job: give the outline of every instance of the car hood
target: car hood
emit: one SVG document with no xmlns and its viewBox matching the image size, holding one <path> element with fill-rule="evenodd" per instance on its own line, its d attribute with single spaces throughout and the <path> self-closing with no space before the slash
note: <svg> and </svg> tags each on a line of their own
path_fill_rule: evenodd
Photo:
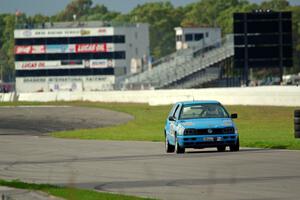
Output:
<svg viewBox="0 0 300 200">
<path fill-rule="evenodd" d="M 229 118 L 211 118 L 209 119 L 198 119 L 182 120 L 179 122 L 182 127 L 186 129 L 187 128 L 198 129 L 213 128 L 217 128 L 230 127 L 234 126 L 234 125 L 233 121 Z"/>
</svg>

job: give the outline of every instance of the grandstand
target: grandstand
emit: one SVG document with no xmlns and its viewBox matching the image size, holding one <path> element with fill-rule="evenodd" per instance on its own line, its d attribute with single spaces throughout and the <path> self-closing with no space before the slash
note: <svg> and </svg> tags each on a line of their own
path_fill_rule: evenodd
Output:
<svg viewBox="0 0 300 200">
<path fill-rule="evenodd" d="M 126 78 L 123 83 L 123 89 L 141 89 L 139 86 L 143 88 L 147 87 L 148 88 L 162 89 L 169 88 L 190 88 L 199 87 L 210 82 L 215 81 L 221 78 L 221 69 L 225 62 L 233 57 L 234 53 L 233 35 L 228 35 L 223 39 L 215 42 L 203 47 L 196 48 L 196 47 L 178 51 L 153 63 L 153 67 L 152 69 Z"/>
</svg>

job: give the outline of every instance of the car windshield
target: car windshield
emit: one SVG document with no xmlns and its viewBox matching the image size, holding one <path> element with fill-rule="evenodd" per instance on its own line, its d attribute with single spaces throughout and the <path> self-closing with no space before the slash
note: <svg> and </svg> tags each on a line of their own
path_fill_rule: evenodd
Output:
<svg viewBox="0 0 300 200">
<path fill-rule="evenodd" d="M 219 104 L 194 104 L 192 105 L 184 105 L 183 109 L 181 110 L 180 119 L 188 119 L 207 118 L 228 118 L 229 116 L 229 115 L 225 109 L 224 107 Z"/>
</svg>

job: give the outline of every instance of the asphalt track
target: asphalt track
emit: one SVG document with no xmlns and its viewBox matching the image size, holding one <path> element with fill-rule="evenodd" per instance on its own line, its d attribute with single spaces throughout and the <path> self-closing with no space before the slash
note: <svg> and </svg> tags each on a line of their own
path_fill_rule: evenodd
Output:
<svg viewBox="0 0 300 200">
<path fill-rule="evenodd" d="M 57 131 L 80 129 L 94 128 L 114 125 L 124 123 L 128 121 L 133 119 L 133 117 L 127 114 L 123 113 L 106 110 L 102 109 L 90 108 L 75 107 L 65 106 L 22 106 L 18 107 L 0 107 L 0 135 L 44 135 L 50 132 Z"/>
<path fill-rule="evenodd" d="M 5 134 L 6 129 L 0 128 L 0 174 L 0 178 L 11 179 L 20 179 L 24 181 L 65 185 L 91 189 L 163 199 L 199 199 L 209 200 L 214 199 L 231 200 L 235 199 L 248 200 L 279 200 L 283 199 L 296 200 L 300 199 L 300 155 L 300 151 L 252 149 L 243 149 L 239 152 L 227 152 L 219 153 L 214 150 L 208 151 L 188 151 L 185 155 L 164 154 L 164 143 L 140 142 L 93 141 L 57 139 L 38 134 L 36 130 L 35 134 L 30 133 L 31 128 L 18 134 L 16 129 L 12 130 L 13 135 Z M 66 120 L 63 114 L 67 108 L 60 108 L 61 117 Z M 14 109 L 10 109 L 8 121 L 13 113 L 19 113 Z M 33 112 L 38 112 L 40 109 L 29 109 Z M 1 117 L 6 116 L 1 111 Z M 88 109 L 84 113 L 88 114 Z"/>
</svg>

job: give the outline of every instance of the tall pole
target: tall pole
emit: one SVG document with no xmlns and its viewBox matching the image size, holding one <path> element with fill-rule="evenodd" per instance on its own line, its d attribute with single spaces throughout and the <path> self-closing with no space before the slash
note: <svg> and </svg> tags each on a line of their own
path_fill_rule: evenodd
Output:
<svg viewBox="0 0 300 200">
<path fill-rule="evenodd" d="M 279 12 L 279 62 L 280 78 L 280 83 L 282 83 L 283 79 L 282 81 L 283 71 L 283 37 L 282 22 L 282 14 L 283 13 Z"/>
<path fill-rule="evenodd" d="M 249 63 L 248 58 L 249 60 L 248 51 L 248 41 L 247 34 L 248 30 L 247 21 L 247 13 L 245 13 L 244 16 L 244 38 L 245 42 L 244 55 L 244 77 L 243 75 L 244 83 L 247 87 L 248 86 L 249 76 Z"/>
</svg>

